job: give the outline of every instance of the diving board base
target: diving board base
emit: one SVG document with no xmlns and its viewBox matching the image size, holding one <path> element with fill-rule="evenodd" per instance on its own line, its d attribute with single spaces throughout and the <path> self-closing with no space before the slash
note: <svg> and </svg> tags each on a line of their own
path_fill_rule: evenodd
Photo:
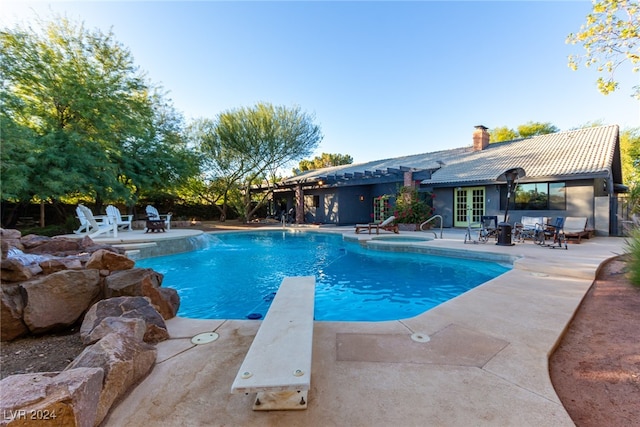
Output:
<svg viewBox="0 0 640 427">
<path fill-rule="evenodd" d="M 303 410 L 307 408 L 307 395 L 308 391 L 290 391 L 268 392 L 258 392 L 253 407 L 253 411 L 291 410 Z"/>
</svg>

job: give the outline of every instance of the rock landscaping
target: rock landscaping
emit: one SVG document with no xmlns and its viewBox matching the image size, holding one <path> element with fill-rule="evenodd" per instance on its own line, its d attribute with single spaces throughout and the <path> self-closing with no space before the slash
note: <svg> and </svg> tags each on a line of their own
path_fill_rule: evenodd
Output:
<svg viewBox="0 0 640 427">
<path fill-rule="evenodd" d="M 53 425 L 95 426 L 101 423 L 114 403 L 150 372 L 155 363 L 157 351 L 154 344 L 169 338 L 165 322 L 176 315 L 180 301 L 175 289 L 162 288 L 162 275 L 150 269 L 135 268 L 135 263 L 119 250 L 108 245 L 99 245 L 87 237 L 83 239 L 53 238 L 33 235 L 21 236 L 20 231 L 0 229 L 2 250 L 0 300 L 0 339 L 4 342 L 27 336 L 66 331 L 80 324 L 80 336 L 86 347 L 62 372 L 43 372 L 12 375 L 0 380 L 0 425 L 40 425 L 47 420 Z"/>
</svg>

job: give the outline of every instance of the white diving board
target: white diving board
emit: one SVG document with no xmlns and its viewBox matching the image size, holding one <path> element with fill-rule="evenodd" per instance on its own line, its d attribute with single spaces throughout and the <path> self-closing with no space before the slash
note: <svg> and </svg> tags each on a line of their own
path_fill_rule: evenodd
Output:
<svg viewBox="0 0 640 427">
<path fill-rule="evenodd" d="M 257 393 L 253 410 L 292 410 L 307 409 L 307 393 L 310 387 L 314 317 L 315 277 L 311 276 L 284 278 L 240 368 L 231 388 L 231 393 Z"/>
</svg>

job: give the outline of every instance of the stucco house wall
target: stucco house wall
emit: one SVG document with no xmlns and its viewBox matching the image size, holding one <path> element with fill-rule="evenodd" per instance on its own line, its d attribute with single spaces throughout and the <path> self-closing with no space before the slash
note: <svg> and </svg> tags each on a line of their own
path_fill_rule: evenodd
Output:
<svg viewBox="0 0 640 427">
<path fill-rule="evenodd" d="M 433 200 L 434 214 L 441 215 L 443 218 L 443 227 L 449 228 L 453 226 L 453 220 L 454 216 L 453 212 L 454 198 L 454 193 L 453 188 L 439 188 L 433 190 L 435 197 Z"/>
</svg>

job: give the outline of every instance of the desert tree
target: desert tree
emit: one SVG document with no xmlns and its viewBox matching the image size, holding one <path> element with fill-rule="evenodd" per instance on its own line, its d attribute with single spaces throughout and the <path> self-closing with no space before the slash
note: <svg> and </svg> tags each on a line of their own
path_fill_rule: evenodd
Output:
<svg viewBox="0 0 640 427">
<path fill-rule="evenodd" d="M 88 28 L 58 16 L 48 21 L 38 20 L 34 26 L 18 26 L 0 31 L 0 97 L 3 107 L 0 113 L 3 127 L 10 131 L 1 134 L 3 148 L 9 147 L 11 158 L 26 160 L 23 167 L 18 168 L 12 163 L 2 165 L 2 178 L 10 176 L 3 186 L 2 200 L 12 199 L 22 203 L 54 201 L 66 197 L 86 197 L 100 205 L 103 200 L 120 200 L 131 201 L 135 193 L 150 183 L 148 178 L 169 185 L 164 171 L 184 171 L 186 154 L 181 145 L 176 151 L 175 139 L 169 138 L 171 131 L 162 127 L 163 111 L 157 108 L 166 104 L 158 89 L 151 86 L 135 65 L 130 51 L 117 41 L 113 33 Z"/>
<path fill-rule="evenodd" d="M 241 181 L 248 172 L 245 157 L 240 153 L 226 146 L 217 134 L 217 124 L 215 120 L 204 118 L 193 120 L 189 125 L 187 134 L 191 143 L 201 159 L 200 164 L 201 168 L 199 176 L 192 178 L 184 189 L 194 200 L 215 206 L 219 212 L 221 221 L 225 221 L 230 206 L 237 210 L 242 210 L 242 198 L 240 194 Z"/>
<path fill-rule="evenodd" d="M 558 132 L 560 129 L 548 122 L 536 122 L 531 121 L 518 126 L 516 131 L 505 126 L 494 128 L 489 131 L 490 135 L 490 143 L 508 141 L 520 138 L 524 138 Z"/>
<path fill-rule="evenodd" d="M 490 143 L 492 143 L 512 140 L 518 138 L 518 132 L 506 126 L 499 127 L 493 128 L 489 130 L 490 138 Z"/>
<path fill-rule="evenodd" d="M 525 138 L 558 132 L 560 129 L 548 122 L 543 123 L 539 122 L 531 122 L 531 121 L 517 127 L 518 134 L 520 138 Z"/>
<path fill-rule="evenodd" d="M 218 163 L 216 168 L 227 170 L 219 175 L 234 179 L 243 194 L 242 212 L 245 220 L 250 219 L 259 207 L 265 203 L 269 196 L 269 191 L 257 196 L 251 191 L 253 186 L 266 184 L 270 189 L 277 179 L 278 172 L 291 163 L 310 155 L 315 149 L 322 139 L 320 127 L 314 123 L 314 117 L 297 107 L 276 106 L 269 103 L 259 103 L 251 107 L 243 107 L 222 112 L 217 117 L 213 128 L 208 133 L 209 140 L 203 147 L 208 145 L 211 159 Z M 224 159 L 223 165 L 219 164 L 219 158 Z"/>
<path fill-rule="evenodd" d="M 629 0 L 594 0 L 592 11 L 586 16 L 586 21 L 581 27 L 579 32 L 569 34 L 566 41 L 571 44 L 582 44 L 585 50 L 585 54 L 569 56 L 569 66 L 576 71 L 581 63 L 586 67 L 595 67 L 599 73 L 604 74 L 597 78 L 598 90 L 605 95 L 615 91 L 619 84 L 616 77 L 617 70 L 625 64 L 629 64 L 633 73 L 637 73 L 640 69 L 640 5 L 637 1 Z M 640 100 L 640 86 L 633 86 L 633 96 Z"/>
<path fill-rule="evenodd" d="M 353 160 L 352 156 L 346 154 L 332 153 L 323 153 L 319 156 L 317 156 L 310 160 L 306 159 L 300 161 L 297 168 L 293 169 L 293 174 L 298 174 L 302 172 L 334 166 L 352 164 Z"/>
</svg>

